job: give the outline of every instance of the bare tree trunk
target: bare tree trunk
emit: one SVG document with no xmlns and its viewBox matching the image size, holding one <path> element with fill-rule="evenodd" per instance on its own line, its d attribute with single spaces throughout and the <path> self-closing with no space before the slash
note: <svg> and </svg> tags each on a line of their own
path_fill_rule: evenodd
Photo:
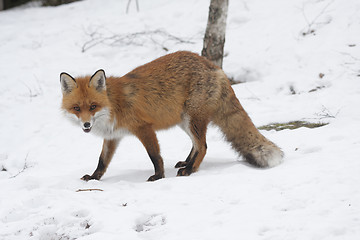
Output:
<svg viewBox="0 0 360 240">
<path fill-rule="evenodd" d="M 0 0 L 0 11 L 3 10 L 9 9 L 20 5 L 30 1 L 31 0 Z"/>
<path fill-rule="evenodd" d="M 127 6 L 126 10 L 126 14 L 128 14 L 129 10 L 129 5 L 130 7 L 131 0 L 129 0 Z M 136 0 L 136 7 L 138 13 L 139 11 L 139 7 L 138 0 Z"/>
<path fill-rule="evenodd" d="M 42 5 L 45 6 L 56 6 L 64 4 L 73 3 L 71 2 L 81 1 L 79 0 L 42 0 Z"/>
<path fill-rule="evenodd" d="M 206 57 L 219 67 L 222 68 L 223 57 L 224 53 L 223 54 L 225 39 L 226 21 L 227 17 L 228 5 L 228 0 L 211 0 L 207 25 L 202 52 L 202 56 Z"/>
</svg>

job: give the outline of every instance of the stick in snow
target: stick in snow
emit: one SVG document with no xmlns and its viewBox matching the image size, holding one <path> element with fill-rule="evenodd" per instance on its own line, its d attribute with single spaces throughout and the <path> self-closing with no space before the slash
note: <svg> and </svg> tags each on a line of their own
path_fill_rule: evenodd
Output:
<svg viewBox="0 0 360 240">
<path fill-rule="evenodd" d="M 91 191 L 104 191 L 101 189 L 79 189 L 75 192 Z"/>
</svg>

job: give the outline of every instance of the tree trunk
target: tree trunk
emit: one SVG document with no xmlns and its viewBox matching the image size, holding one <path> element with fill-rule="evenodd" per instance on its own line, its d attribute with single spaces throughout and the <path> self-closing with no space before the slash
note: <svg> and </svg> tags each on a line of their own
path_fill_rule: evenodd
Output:
<svg viewBox="0 0 360 240">
<path fill-rule="evenodd" d="M 211 0 L 207 25 L 202 52 L 202 56 L 206 57 L 219 67 L 222 68 L 223 57 L 224 53 L 223 54 L 225 39 L 226 21 L 227 17 L 228 5 L 228 0 Z"/>
<path fill-rule="evenodd" d="M 79 0 L 42 0 L 42 5 L 45 6 L 56 6 L 64 4 L 73 3 L 71 2 L 81 1 Z"/>
<path fill-rule="evenodd" d="M 0 11 L 3 10 L 9 9 L 20 5 L 30 1 L 31 0 L 0 0 Z"/>
</svg>

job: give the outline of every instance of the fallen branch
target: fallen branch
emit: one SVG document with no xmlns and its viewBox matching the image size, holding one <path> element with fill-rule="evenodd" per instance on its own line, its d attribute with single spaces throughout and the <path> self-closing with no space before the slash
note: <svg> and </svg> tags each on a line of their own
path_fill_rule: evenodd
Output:
<svg viewBox="0 0 360 240">
<path fill-rule="evenodd" d="M 301 127 L 312 128 L 316 128 L 328 125 L 328 123 L 313 123 L 305 121 L 290 121 L 292 122 L 280 123 L 273 123 L 266 125 L 258 127 L 258 129 L 263 130 L 268 130 L 266 131 L 274 130 L 279 131 L 287 129 L 293 130 Z"/>
<path fill-rule="evenodd" d="M 103 191 L 105 190 L 99 189 L 79 189 L 75 192 L 91 191 Z"/>
</svg>

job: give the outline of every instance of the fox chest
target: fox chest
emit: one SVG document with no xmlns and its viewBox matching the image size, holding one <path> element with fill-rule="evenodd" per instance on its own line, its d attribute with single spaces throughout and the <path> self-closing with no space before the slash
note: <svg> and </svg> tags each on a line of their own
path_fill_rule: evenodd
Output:
<svg viewBox="0 0 360 240">
<path fill-rule="evenodd" d="M 116 119 L 111 119 L 109 115 L 107 116 L 109 117 L 105 117 L 97 118 L 95 121 L 93 126 L 92 131 L 94 134 L 102 137 L 105 139 L 120 139 L 125 136 L 130 134 L 130 132 L 125 128 L 117 128 L 116 125 Z"/>
</svg>

